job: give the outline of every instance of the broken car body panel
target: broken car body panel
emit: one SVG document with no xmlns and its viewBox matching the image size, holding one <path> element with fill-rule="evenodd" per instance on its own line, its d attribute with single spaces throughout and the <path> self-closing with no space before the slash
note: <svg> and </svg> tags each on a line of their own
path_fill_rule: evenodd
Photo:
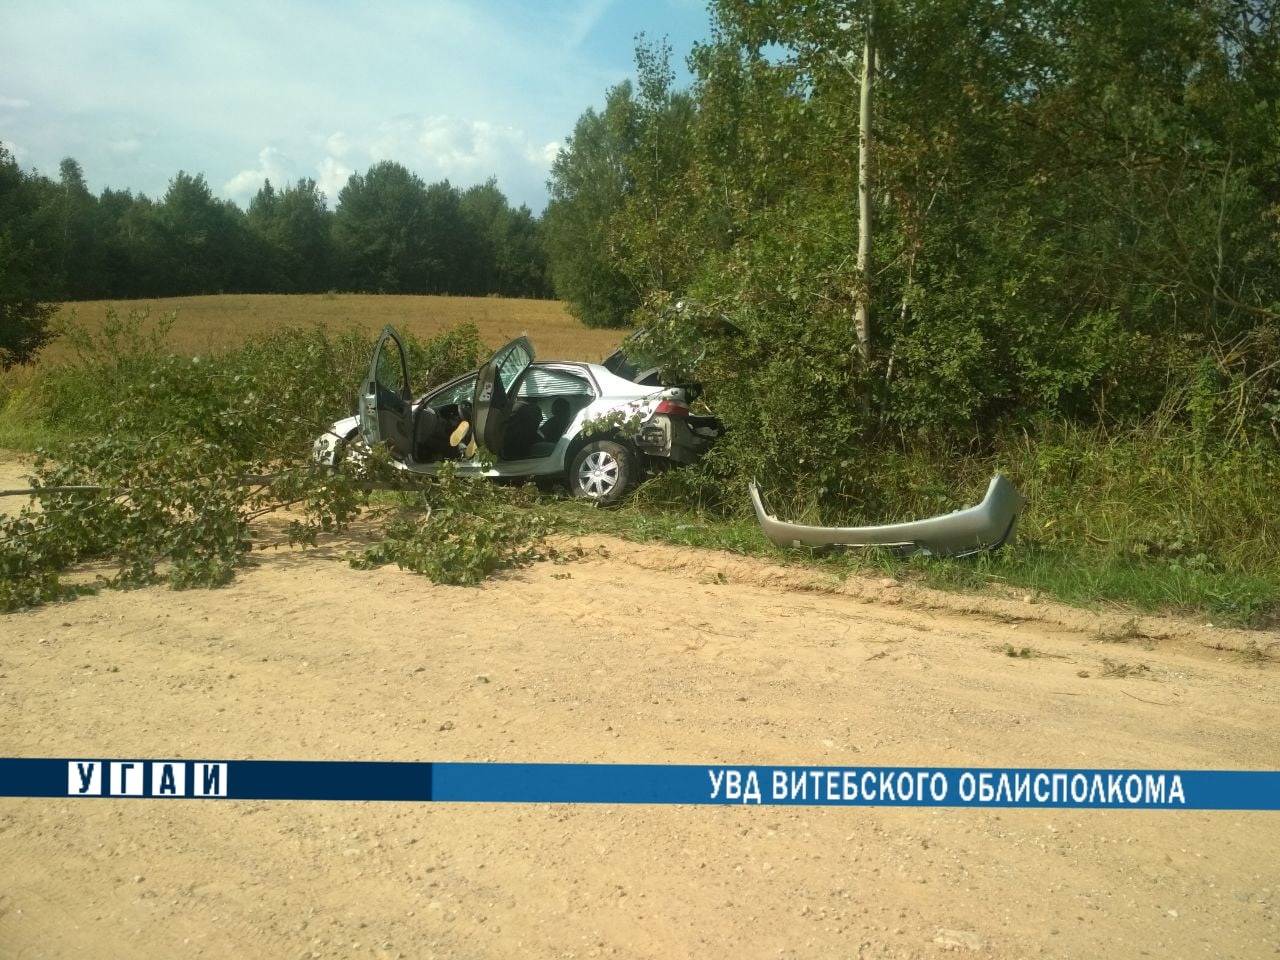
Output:
<svg viewBox="0 0 1280 960">
<path fill-rule="evenodd" d="M 779 547 L 804 546 L 817 548 L 833 546 L 882 546 L 903 554 L 919 553 L 940 556 L 966 556 L 998 548 L 1013 539 L 1019 515 L 1026 500 L 1006 477 L 997 473 L 991 481 L 984 499 L 975 506 L 948 514 L 917 521 L 864 527 L 828 527 L 788 523 L 768 514 L 754 480 L 749 487 L 756 515 L 767 538 Z"/>
</svg>

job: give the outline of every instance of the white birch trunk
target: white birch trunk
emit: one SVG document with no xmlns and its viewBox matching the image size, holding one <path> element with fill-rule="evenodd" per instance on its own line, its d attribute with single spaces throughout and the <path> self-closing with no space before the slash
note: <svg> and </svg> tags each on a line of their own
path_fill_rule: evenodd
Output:
<svg viewBox="0 0 1280 960">
<path fill-rule="evenodd" d="M 872 187 L 871 155 L 873 90 L 875 70 L 875 7 L 872 1 L 868 6 L 861 83 L 859 139 L 859 228 L 857 266 L 862 282 L 856 305 L 855 324 L 860 357 L 866 365 L 873 359 L 872 335 L 873 331 L 870 310 L 871 291 Z"/>
</svg>

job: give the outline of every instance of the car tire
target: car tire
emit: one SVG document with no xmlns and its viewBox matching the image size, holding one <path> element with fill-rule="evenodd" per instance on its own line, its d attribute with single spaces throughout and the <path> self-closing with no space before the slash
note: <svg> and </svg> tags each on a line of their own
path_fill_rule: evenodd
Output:
<svg viewBox="0 0 1280 960">
<path fill-rule="evenodd" d="M 574 497 L 588 500 L 600 506 L 612 505 L 622 499 L 639 478 L 639 465 L 635 454 L 627 447 L 614 441 L 602 440 L 589 443 L 579 450 L 572 460 L 567 477 L 569 487 Z"/>
</svg>

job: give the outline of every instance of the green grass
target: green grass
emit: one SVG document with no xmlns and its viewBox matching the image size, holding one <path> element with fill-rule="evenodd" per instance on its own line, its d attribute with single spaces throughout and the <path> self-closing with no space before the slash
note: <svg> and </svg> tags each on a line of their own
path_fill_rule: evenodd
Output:
<svg viewBox="0 0 1280 960">
<path fill-rule="evenodd" d="M 909 565 L 922 572 L 925 582 L 951 590 L 1003 586 L 1093 609 L 1110 604 L 1129 606 L 1144 612 L 1204 613 L 1227 625 L 1267 627 L 1280 611 L 1280 587 L 1268 577 L 1205 570 L 1156 561 L 1103 556 L 1089 557 L 1029 544 L 1015 544 L 1000 553 L 968 560 L 914 560 Z"/>
<path fill-rule="evenodd" d="M 29 377 L 17 382 L 0 379 L 0 450 L 31 451 L 43 445 L 48 426 L 44 422 L 36 388 Z"/>
<path fill-rule="evenodd" d="M 602 533 L 640 542 L 658 542 L 683 546 L 722 550 L 741 555 L 761 556 L 773 553 L 773 548 L 764 538 L 754 520 L 713 518 L 694 512 L 670 510 L 658 510 L 651 506 L 633 502 L 611 509 L 598 509 L 584 502 L 565 497 L 558 505 L 558 511 L 568 530 L 581 533 Z"/>
<path fill-rule="evenodd" d="M 1061 547 L 1019 542 L 993 553 L 965 559 L 921 557 L 897 558 L 884 551 L 851 549 L 822 551 L 777 549 L 765 539 L 753 517 L 720 518 L 709 513 L 656 507 L 643 502 L 643 495 L 625 506 L 603 511 L 566 498 L 555 506 L 565 529 L 577 533 L 602 533 L 640 542 L 654 542 L 718 550 L 811 568 L 841 578 L 853 575 L 891 576 L 901 580 L 948 591 L 1031 595 L 1090 609 L 1118 606 L 1149 613 L 1205 614 L 1218 624 L 1264 628 L 1274 623 L 1280 611 L 1280 584 L 1265 576 L 1223 572 L 1156 560 L 1107 556 L 1081 556 Z"/>
</svg>

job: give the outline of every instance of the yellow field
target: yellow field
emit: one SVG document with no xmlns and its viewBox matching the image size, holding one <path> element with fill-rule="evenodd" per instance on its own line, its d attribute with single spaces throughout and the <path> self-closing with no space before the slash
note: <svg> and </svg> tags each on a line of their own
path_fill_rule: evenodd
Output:
<svg viewBox="0 0 1280 960">
<path fill-rule="evenodd" d="M 320 294 L 314 295 L 223 295 L 128 301 L 92 301 L 64 304 L 62 315 L 74 314 L 77 322 L 90 328 L 101 322 L 109 305 L 121 313 L 149 308 L 153 318 L 174 311 L 178 316 L 169 338 L 176 351 L 193 354 L 210 353 L 240 344 L 250 336 L 284 326 L 322 326 L 334 333 L 360 327 L 374 336 L 386 323 L 421 337 L 429 337 L 464 321 L 474 322 L 485 342 L 495 348 L 511 338 L 528 334 L 541 359 L 600 360 L 613 350 L 625 335 L 625 331 L 588 329 L 569 315 L 562 302 L 482 297 L 400 296 Z M 66 354 L 67 348 L 56 341 L 41 354 L 41 361 L 56 361 Z"/>
</svg>

